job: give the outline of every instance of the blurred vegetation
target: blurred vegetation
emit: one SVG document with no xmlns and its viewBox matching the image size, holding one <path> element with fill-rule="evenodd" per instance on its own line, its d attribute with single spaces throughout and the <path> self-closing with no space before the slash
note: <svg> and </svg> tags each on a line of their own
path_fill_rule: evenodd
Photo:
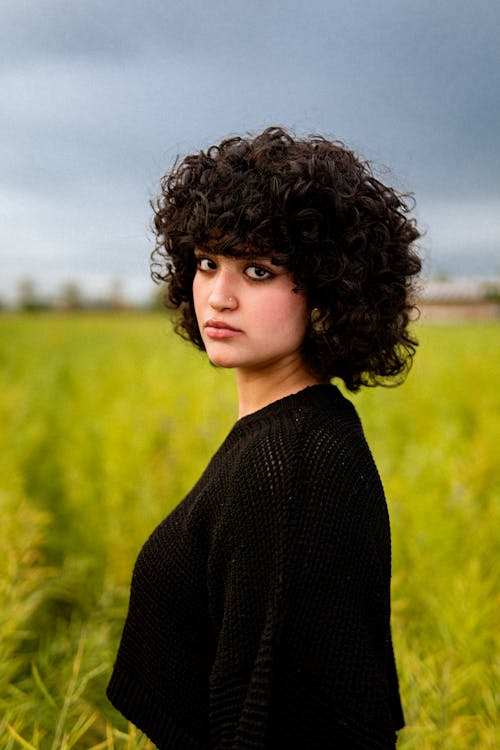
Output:
<svg viewBox="0 0 500 750">
<path fill-rule="evenodd" d="M 152 285 L 152 290 L 149 299 L 145 299 L 141 302 L 133 301 L 127 297 L 123 282 L 119 279 L 112 279 L 106 291 L 97 296 L 88 294 L 78 281 L 69 278 L 61 282 L 57 290 L 51 294 L 42 293 L 33 279 L 25 276 L 18 281 L 16 298 L 8 304 L 0 302 L 0 309 L 6 308 L 12 311 L 34 313 L 87 311 L 102 312 L 129 312 L 133 310 L 146 312 L 163 310 L 163 286 Z"/>
<path fill-rule="evenodd" d="M 232 374 L 209 366 L 203 355 L 172 335 L 166 315 L 14 315 L 0 316 L 0 545 L 0 748 L 41 750 L 113 748 L 117 750 L 151 748 L 150 744 L 109 705 L 105 692 L 127 606 L 130 575 L 139 548 L 154 527 L 188 491 L 234 421 L 236 412 Z M 498 646 L 499 417 L 500 395 L 497 382 L 500 359 L 499 324 L 421 326 L 421 349 L 407 383 L 399 389 L 372 389 L 353 397 L 360 412 L 387 491 L 393 530 L 393 631 L 408 725 L 398 743 L 399 750 L 488 750 L 496 747 L 498 668 L 493 659 Z"/>
</svg>

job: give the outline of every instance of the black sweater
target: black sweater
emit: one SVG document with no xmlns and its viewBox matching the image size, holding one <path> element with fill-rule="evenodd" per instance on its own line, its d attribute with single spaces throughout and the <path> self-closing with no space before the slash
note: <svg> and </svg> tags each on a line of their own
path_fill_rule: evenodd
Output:
<svg viewBox="0 0 500 750">
<path fill-rule="evenodd" d="M 155 530 L 142 549 L 134 569 L 129 610 L 108 694 L 114 705 L 161 748 L 233 750 L 298 747 L 308 750 L 393 749 L 403 720 L 390 632 L 390 533 L 384 493 L 355 409 L 333 385 L 318 385 L 279 400 L 237 422 L 191 492 Z"/>
</svg>

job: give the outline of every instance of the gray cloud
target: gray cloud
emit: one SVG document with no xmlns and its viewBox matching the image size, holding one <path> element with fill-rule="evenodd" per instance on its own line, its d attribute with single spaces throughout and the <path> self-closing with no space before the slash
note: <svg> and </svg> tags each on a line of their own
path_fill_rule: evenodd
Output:
<svg viewBox="0 0 500 750">
<path fill-rule="evenodd" d="M 408 2 L 350 0 L 273 1 L 262 0 L 167 3 L 158 0 L 72 3 L 42 0 L 6 4 L 2 10 L 0 78 L 1 101 L 0 142 L 0 192 L 6 199 L 0 236 L 5 274 L 30 266 L 22 237 L 37 235 L 47 269 L 62 274 L 75 268 L 77 253 L 80 273 L 91 273 L 108 252 L 114 270 L 117 256 L 127 259 L 121 274 L 136 278 L 137 270 L 132 261 L 142 240 L 147 257 L 147 202 L 175 155 L 206 146 L 228 133 L 259 129 L 271 123 L 290 125 L 300 132 L 322 132 L 344 139 L 364 155 L 392 168 L 401 187 L 416 191 L 423 222 L 429 226 L 428 241 L 435 256 L 467 252 L 479 214 L 475 207 L 482 205 L 481 221 L 494 226 L 500 197 L 498 50 L 500 46 L 500 9 L 488 0 L 467 4 L 452 0 Z M 480 240 L 487 256 L 498 249 L 493 233 Z M 73 228 L 77 225 L 80 244 L 76 243 Z M 84 201 L 84 215 L 77 207 Z"/>
</svg>

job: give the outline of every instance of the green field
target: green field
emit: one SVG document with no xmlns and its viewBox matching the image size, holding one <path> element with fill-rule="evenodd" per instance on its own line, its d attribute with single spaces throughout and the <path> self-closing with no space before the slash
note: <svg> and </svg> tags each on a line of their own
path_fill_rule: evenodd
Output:
<svg viewBox="0 0 500 750">
<path fill-rule="evenodd" d="M 35 748 L 39 750 L 116 748 L 122 750 L 152 747 L 109 706 L 104 694 L 127 605 L 129 579 L 136 554 L 148 534 L 189 489 L 236 418 L 232 373 L 216 370 L 205 363 L 202 355 L 172 335 L 166 316 L 136 315 L 116 316 L 4 316 L 0 318 L 0 546 L 0 748 Z M 494 661 L 500 627 L 498 585 L 500 398 L 500 324 L 483 323 L 471 325 L 419 326 L 420 350 L 406 385 L 396 389 L 370 389 L 354 397 L 385 485 L 392 521 L 393 545 L 393 629 L 407 723 L 398 743 L 398 750 L 492 750 L 500 745 L 496 734 L 499 667 Z"/>
</svg>

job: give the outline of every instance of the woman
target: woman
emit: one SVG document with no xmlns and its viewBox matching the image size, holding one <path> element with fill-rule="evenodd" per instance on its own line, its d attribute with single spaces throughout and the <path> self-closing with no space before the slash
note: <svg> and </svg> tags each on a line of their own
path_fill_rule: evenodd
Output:
<svg viewBox="0 0 500 750">
<path fill-rule="evenodd" d="M 256 137 L 227 139 L 204 153 L 188 156 L 165 177 L 155 209 L 156 245 L 153 276 L 167 284 L 168 305 L 178 310 L 177 330 L 205 351 L 213 365 L 235 368 L 240 417 L 192 491 L 152 534 L 140 554 L 134 570 L 129 611 L 108 695 L 117 708 L 162 748 L 289 748 L 320 749 L 393 748 L 403 720 L 390 632 L 390 535 L 383 489 L 354 408 L 329 381 L 338 377 L 350 391 L 403 376 L 417 345 L 409 333 L 411 283 L 421 266 L 412 245 L 419 235 L 403 197 L 374 178 L 369 166 L 340 144 L 318 137 L 297 140 L 281 128 L 269 128 Z"/>
</svg>

